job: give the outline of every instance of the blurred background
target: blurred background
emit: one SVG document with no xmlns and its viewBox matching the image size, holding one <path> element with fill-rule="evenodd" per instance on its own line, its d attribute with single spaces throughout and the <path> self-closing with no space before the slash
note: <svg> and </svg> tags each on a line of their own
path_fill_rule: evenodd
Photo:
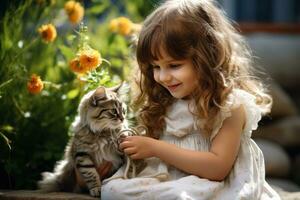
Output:
<svg viewBox="0 0 300 200">
<path fill-rule="evenodd" d="M 48 171 L 53 169 L 54 163 L 62 157 L 64 148 L 69 138 L 69 127 L 77 112 L 78 102 L 84 93 L 99 84 L 109 86 L 114 85 L 123 80 L 128 81 L 131 70 L 134 65 L 132 41 L 136 35 L 135 29 L 160 1 L 156 0 L 145 1 L 141 0 L 93 0 L 77 1 L 83 8 L 84 14 L 82 19 L 74 20 L 65 8 L 68 1 L 48 0 L 2 0 L 0 11 L 0 148 L 0 189 L 34 189 L 42 171 Z M 238 30 L 245 36 L 253 52 L 255 64 L 264 73 L 263 78 L 268 85 L 274 100 L 274 105 L 271 113 L 261 121 L 259 129 L 252 136 L 265 154 L 266 174 L 269 182 L 288 191 L 300 191 L 300 118 L 299 114 L 300 104 L 300 95 L 299 91 L 300 81 L 300 0 L 218 0 L 219 5 L 233 22 Z M 75 73 L 69 67 L 70 60 L 74 58 L 78 49 L 78 39 L 86 36 L 86 42 L 94 49 L 100 52 L 102 58 L 108 60 L 110 64 L 103 62 L 96 72 L 85 75 Z M 131 30 L 127 33 L 116 31 L 112 25 L 112 20 L 122 16 L 130 21 Z M 35 94 L 29 93 L 28 84 L 33 73 L 38 75 L 44 84 L 42 90 Z M 56 37 L 51 41 L 46 41 L 39 29 L 41 26 L 50 23 L 54 25 L 56 32 Z M 80 21 L 88 27 L 83 37 L 78 34 Z"/>
<path fill-rule="evenodd" d="M 300 179 L 300 141 L 299 137 L 300 131 L 300 119 L 299 115 L 300 101 L 299 87 L 300 85 L 300 15 L 300 1 L 296 0 L 218 0 L 221 6 L 230 18 L 236 22 L 236 26 L 246 38 L 253 53 L 256 67 L 260 68 L 268 76 L 263 76 L 265 82 L 269 84 L 270 93 L 272 94 L 274 102 L 271 114 L 263 119 L 258 130 L 254 132 L 253 137 L 262 150 L 265 156 L 266 172 L 268 182 L 289 191 L 299 191 Z"/>
</svg>

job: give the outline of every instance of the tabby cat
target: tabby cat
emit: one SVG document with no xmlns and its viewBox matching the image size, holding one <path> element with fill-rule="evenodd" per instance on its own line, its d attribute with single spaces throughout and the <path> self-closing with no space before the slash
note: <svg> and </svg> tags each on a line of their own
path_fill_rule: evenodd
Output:
<svg viewBox="0 0 300 200">
<path fill-rule="evenodd" d="M 113 88 L 115 89 L 100 87 L 88 93 L 83 97 L 79 105 L 79 115 L 75 120 L 72 126 L 73 135 L 68 144 L 65 150 L 64 159 L 58 162 L 55 167 L 53 173 L 47 172 L 42 173 L 43 179 L 37 183 L 42 191 L 49 192 L 55 191 L 78 192 L 88 189 L 91 196 L 100 196 L 101 188 L 101 180 L 105 177 L 100 177 L 99 173 L 97 173 L 97 168 L 106 161 L 112 162 L 112 166 L 107 176 L 111 176 L 120 166 L 124 160 L 122 154 L 118 148 L 118 141 L 123 129 L 127 129 L 127 122 L 125 118 L 125 111 L 124 106 L 120 101 L 117 94 L 119 87 Z"/>
</svg>

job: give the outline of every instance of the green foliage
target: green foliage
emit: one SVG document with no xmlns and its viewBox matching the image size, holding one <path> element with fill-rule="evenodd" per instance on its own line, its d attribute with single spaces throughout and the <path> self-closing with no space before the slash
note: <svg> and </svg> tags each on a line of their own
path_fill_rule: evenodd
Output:
<svg viewBox="0 0 300 200">
<path fill-rule="evenodd" d="M 0 70 L 0 114 L 0 188 L 13 189 L 32 189 L 36 187 L 36 181 L 40 179 L 40 172 L 53 169 L 54 163 L 62 157 L 63 150 L 69 138 L 68 130 L 77 112 L 77 108 L 80 98 L 87 90 L 91 90 L 99 85 L 112 86 L 127 79 L 131 69 L 132 50 L 130 48 L 130 38 L 112 33 L 108 30 L 109 21 L 115 17 L 126 16 L 136 23 L 141 22 L 157 2 L 153 1 L 132 0 L 128 1 L 93 0 L 85 2 L 85 14 L 84 21 L 88 28 L 86 35 L 90 46 L 100 52 L 102 57 L 109 61 L 110 65 L 104 61 L 100 67 L 84 76 L 79 77 L 69 69 L 68 63 L 75 56 L 78 46 L 78 26 L 71 26 L 63 9 L 65 1 L 43 0 L 26 0 L 22 1 L 4 1 L 2 5 L 7 5 L 0 22 L 0 59 L 1 63 Z M 54 42 L 44 43 L 37 31 L 40 25 L 53 23 L 57 29 L 57 37 Z M 27 90 L 27 83 L 32 73 L 38 74 L 44 82 L 44 88 L 40 94 L 32 95 Z"/>
</svg>

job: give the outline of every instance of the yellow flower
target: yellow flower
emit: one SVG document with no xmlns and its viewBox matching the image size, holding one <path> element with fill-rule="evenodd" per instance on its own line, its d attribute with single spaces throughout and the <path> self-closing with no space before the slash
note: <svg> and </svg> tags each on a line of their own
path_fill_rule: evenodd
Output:
<svg viewBox="0 0 300 200">
<path fill-rule="evenodd" d="M 78 24 L 82 19 L 84 15 L 84 9 L 81 5 L 81 4 L 72 0 L 69 1 L 64 4 L 64 8 L 69 18 L 69 21 L 73 24 Z"/>
<path fill-rule="evenodd" d="M 109 26 L 109 30 L 113 32 L 118 32 L 118 19 L 112 19 L 110 22 Z"/>
<path fill-rule="evenodd" d="M 54 41 L 57 36 L 57 34 L 55 26 L 51 24 L 45 24 L 47 25 L 42 25 L 38 30 L 38 31 L 40 34 L 42 38 L 45 42 L 50 42 Z"/>
<path fill-rule="evenodd" d="M 27 86 L 28 91 L 32 94 L 37 94 L 41 92 L 44 86 L 43 82 L 42 81 L 39 76 L 35 75 L 37 74 L 32 74 L 31 77 L 32 78 L 28 81 Z"/>
<path fill-rule="evenodd" d="M 128 18 L 122 17 L 121 17 L 111 20 L 109 27 L 109 28 L 112 32 L 116 32 L 123 35 L 128 35 L 132 32 L 133 24 Z"/>
<path fill-rule="evenodd" d="M 81 66 L 78 58 L 76 58 L 72 59 L 69 63 L 69 66 L 72 71 L 78 73 L 84 73 L 88 70 L 86 69 Z"/>
<path fill-rule="evenodd" d="M 80 53 L 79 60 L 81 66 L 89 71 L 94 69 L 99 66 L 102 62 L 101 56 L 99 52 L 93 49 L 88 49 L 90 50 L 85 50 Z"/>
<path fill-rule="evenodd" d="M 119 29 L 119 33 L 123 35 L 127 35 L 131 33 L 132 29 L 132 22 L 128 19 L 124 17 L 120 17 L 119 19 L 119 23 L 118 25 Z"/>
</svg>

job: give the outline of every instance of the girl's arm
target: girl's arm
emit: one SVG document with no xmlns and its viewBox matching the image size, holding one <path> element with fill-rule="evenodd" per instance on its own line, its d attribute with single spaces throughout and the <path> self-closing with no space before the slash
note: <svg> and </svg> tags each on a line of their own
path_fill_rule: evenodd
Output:
<svg viewBox="0 0 300 200">
<path fill-rule="evenodd" d="M 232 116 L 224 120 L 223 124 L 217 135 L 214 138 L 209 152 L 202 152 L 184 149 L 180 148 L 175 145 L 166 142 L 145 137 L 134 136 L 126 138 L 124 142 L 121 143 L 120 148 L 133 159 L 140 159 L 154 156 L 159 158 L 169 164 L 188 173 L 212 180 L 219 181 L 223 180 L 229 173 L 236 158 L 239 148 L 240 142 L 240 138 L 245 121 L 245 114 L 242 106 L 232 111 Z"/>
</svg>

